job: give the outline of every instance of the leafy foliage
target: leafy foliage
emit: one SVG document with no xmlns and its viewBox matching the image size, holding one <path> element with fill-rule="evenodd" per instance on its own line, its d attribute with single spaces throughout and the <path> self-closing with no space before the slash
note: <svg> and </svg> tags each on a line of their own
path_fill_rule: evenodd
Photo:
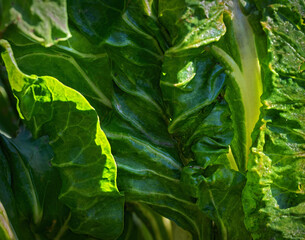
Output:
<svg viewBox="0 0 305 240">
<path fill-rule="evenodd" d="M 218 239 L 305 239 L 305 197 L 304 193 L 305 177 L 304 159 L 305 140 L 304 107 L 305 31 L 303 22 L 305 9 L 303 1 L 271 1 L 247 0 L 239 1 L 145 0 L 99 0 L 0 1 L 1 62 L 0 89 L 0 188 L 0 239 L 189 239 L 207 240 Z"/>
</svg>

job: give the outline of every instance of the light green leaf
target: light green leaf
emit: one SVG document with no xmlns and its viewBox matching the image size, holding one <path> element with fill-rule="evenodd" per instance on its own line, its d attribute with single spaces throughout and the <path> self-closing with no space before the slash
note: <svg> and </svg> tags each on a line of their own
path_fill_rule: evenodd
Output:
<svg viewBox="0 0 305 240">
<path fill-rule="evenodd" d="M 63 184 L 59 198 L 71 209 L 72 214 L 70 222 L 70 228 L 77 233 L 84 233 L 108 239 L 114 238 L 121 233 L 123 221 L 123 197 L 118 191 L 116 184 L 116 165 L 110 151 L 109 144 L 99 125 L 99 120 L 95 111 L 81 94 L 74 90 L 65 86 L 56 79 L 48 76 L 40 77 L 33 75 L 29 76 L 21 72 L 18 68 L 9 45 L 6 41 L 1 40 L 2 52 L 2 57 L 6 65 L 12 90 L 18 101 L 17 106 L 19 113 L 33 133 L 34 137 L 48 135 L 55 155 L 51 165 L 58 167 Z"/>
<path fill-rule="evenodd" d="M 0 19 L 0 29 L 1 33 L 9 24 L 16 24 L 21 33 L 32 40 L 38 42 L 47 47 L 51 46 L 60 41 L 68 39 L 71 35 L 68 26 L 68 21 L 66 0 L 54 0 L 48 1 L 32 0 L 28 1 L 18 0 L 0 0 L 0 7 L 1 12 Z"/>
</svg>

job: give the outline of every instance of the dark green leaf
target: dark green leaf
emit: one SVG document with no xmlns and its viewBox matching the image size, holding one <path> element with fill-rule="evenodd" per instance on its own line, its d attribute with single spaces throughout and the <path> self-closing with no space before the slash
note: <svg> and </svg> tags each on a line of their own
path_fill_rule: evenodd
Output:
<svg viewBox="0 0 305 240">
<path fill-rule="evenodd" d="M 304 205 L 305 199 L 304 188 L 305 184 L 304 157 L 305 127 L 304 122 L 305 110 L 304 99 L 305 93 L 304 86 L 305 74 L 299 69 L 304 60 L 304 35 L 305 29 L 302 23 L 304 15 L 304 1 L 282 1 L 280 5 L 278 1 L 268 1 L 268 5 L 260 1 L 256 1 L 257 6 L 262 12 L 262 25 L 266 34 L 268 53 L 262 56 L 263 68 L 265 89 L 262 99 L 264 105 L 259 126 L 256 130 L 257 138 L 253 148 L 249 164 L 248 181 L 243 196 L 247 227 L 252 233 L 254 239 L 305 239 L 305 221 Z"/>
</svg>

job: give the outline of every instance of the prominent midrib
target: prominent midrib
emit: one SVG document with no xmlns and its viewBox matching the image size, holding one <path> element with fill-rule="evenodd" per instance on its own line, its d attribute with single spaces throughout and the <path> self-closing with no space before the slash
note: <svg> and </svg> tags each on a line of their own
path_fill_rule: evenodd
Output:
<svg viewBox="0 0 305 240">
<path fill-rule="evenodd" d="M 245 166 L 247 166 L 247 162 L 249 155 L 250 150 L 252 143 L 251 134 L 259 118 L 261 104 L 260 99 L 261 94 L 262 96 L 262 86 L 260 68 L 255 43 L 254 34 L 250 25 L 246 17 L 242 12 L 240 8 L 238 0 L 234 0 L 233 9 L 233 23 L 234 33 L 236 37 L 236 41 L 238 45 L 240 56 L 241 63 L 242 67 L 241 71 L 243 79 L 237 78 L 236 81 L 240 88 L 243 103 L 245 112 L 246 141 L 246 153 Z"/>
<path fill-rule="evenodd" d="M 230 55 L 220 48 L 215 46 L 212 47 L 212 51 L 223 61 L 224 61 L 229 68 L 232 77 L 238 85 L 240 92 L 245 114 L 244 118 L 245 122 L 246 136 L 244 136 L 246 144 L 245 145 L 245 154 L 244 164 L 240 165 L 245 167 L 245 169 L 238 169 L 236 162 L 231 151 L 227 154 L 233 169 L 238 170 L 245 171 L 247 167 L 247 164 L 252 143 L 251 135 L 259 118 L 261 104 L 260 97 L 262 94 L 262 86 L 260 68 L 258 59 L 253 31 L 246 17 L 240 9 L 238 0 L 234 0 L 232 9 L 231 10 L 233 14 L 233 28 L 236 42 L 237 42 L 241 65 L 241 69 L 237 63 Z M 238 109 L 233 109 L 233 111 L 241 111 Z M 242 150 L 244 147 L 240 146 Z"/>
</svg>

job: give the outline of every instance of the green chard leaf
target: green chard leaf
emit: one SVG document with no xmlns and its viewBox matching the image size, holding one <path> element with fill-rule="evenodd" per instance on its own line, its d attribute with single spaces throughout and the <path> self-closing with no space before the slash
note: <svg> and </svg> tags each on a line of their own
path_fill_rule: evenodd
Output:
<svg viewBox="0 0 305 240">
<path fill-rule="evenodd" d="M 2 56 L 7 68 L 9 80 L 14 94 L 18 100 L 17 105 L 20 116 L 32 131 L 34 137 L 48 135 L 54 154 L 52 165 L 58 168 L 63 183 L 59 197 L 71 210 L 71 219 L 68 226 L 75 232 L 87 234 L 105 239 L 111 239 L 120 234 L 122 230 L 123 206 L 124 198 L 118 191 L 116 184 L 116 165 L 110 151 L 109 144 L 99 125 L 99 120 L 95 111 L 81 94 L 61 83 L 57 79 L 48 76 L 40 77 L 33 75 L 29 76 L 21 72 L 18 68 L 8 42 L 1 40 Z"/>
<path fill-rule="evenodd" d="M 259 58 L 262 63 L 262 76 L 264 84 L 264 93 L 262 97 L 263 108 L 259 124 L 255 132 L 256 140 L 253 146 L 249 164 L 248 180 L 243 195 L 243 202 L 245 211 L 247 228 L 251 231 L 254 239 L 305 239 L 305 196 L 304 192 L 305 180 L 304 159 L 305 139 L 304 135 L 305 131 L 304 119 L 305 113 L 305 87 L 304 83 L 305 77 L 302 67 L 305 57 L 304 47 L 305 31 L 303 21 L 305 8 L 303 1 L 268 1 L 268 5 L 261 1 L 255 1 L 256 7 L 261 11 L 260 20 L 265 33 L 262 37 L 266 39 L 267 44 L 265 48 L 261 47 L 261 51 L 266 53 Z"/>
<path fill-rule="evenodd" d="M 61 183 L 58 174 L 54 171 L 49 164 L 52 157 L 52 151 L 45 138 L 41 138 L 34 141 L 28 131 L 22 129 L 17 137 L 12 139 L 0 134 L 0 140 L 1 176 L 0 184 L 1 188 L 0 200 L 3 208 L 3 212 L 7 219 L 7 225 L 12 229 L 10 235 L 13 233 L 14 237 L 3 238 L 6 239 L 33 239 L 35 235 L 31 232 L 30 227 L 37 230 L 39 229 L 43 232 L 42 235 L 54 236 L 60 227 L 65 214 L 62 215 L 63 205 L 58 202 L 57 198 Z"/>
<path fill-rule="evenodd" d="M 53 0 L 47 1 L 33 0 L 29 1 L 17 0 L 0 0 L 0 32 L 4 31 L 10 24 L 15 24 L 23 35 L 32 40 L 38 42 L 47 47 L 51 46 L 60 41 L 68 39 L 71 35 L 68 26 L 68 21 L 66 0 Z"/>
<path fill-rule="evenodd" d="M 141 1 L 135 1 L 128 4 L 122 15 L 118 25 L 114 27 L 111 34 L 105 41 L 105 46 L 111 61 L 112 76 L 115 83 L 113 101 L 114 113 L 101 124 L 109 140 L 118 166 L 118 186 L 125 194 L 126 202 L 138 202 L 146 204 L 164 216 L 172 220 L 192 233 L 195 239 L 200 239 L 209 234 L 209 222 L 198 209 L 191 197 L 185 194 L 185 190 L 179 179 L 182 165 L 176 152 L 175 143 L 167 131 L 168 120 L 163 105 L 159 84 L 163 54 L 162 49 L 158 44 L 157 39 L 159 33 L 154 31 L 153 26 L 159 24 L 156 20 L 155 4 L 152 0 L 151 5 L 146 5 Z M 145 28 L 140 21 L 133 21 L 143 16 L 150 21 L 155 23 Z M 204 234 L 202 224 L 207 224 L 206 231 Z M 124 34 L 124 38 L 117 37 Z"/>
<path fill-rule="evenodd" d="M 17 207 L 20 214 L 23 218 L 32 220 L 35 224 L 39 224 L 41 222 L 43 214 L 43 206 L 45 194 L 47 190 L 47 184 L 49 176 L 52 173 L 49 164 L 52 158 L 52 151 L 47 143 L 47 138 L 40 139 L 33 143 L 29 133 L 23 132 L 15 139 L 10 139 L 0 135 L 1 145 L 5 148 L 5 152 L 8 157 L 11 171 L 12 187 L 16 200 Z M 46 184 L 35 184 L 35 181 L 44 183 Z M 54 190 L 56 194 L 56 189 L 54 189 Z"/>
</svg>

